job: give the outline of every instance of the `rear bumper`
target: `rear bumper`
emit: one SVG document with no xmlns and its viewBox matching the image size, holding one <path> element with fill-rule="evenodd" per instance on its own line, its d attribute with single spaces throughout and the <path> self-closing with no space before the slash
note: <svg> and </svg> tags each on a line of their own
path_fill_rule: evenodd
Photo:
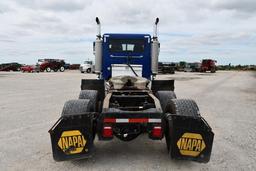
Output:
<svg viewBox="0 0 256 171">
<path fill-rule="evenodd" d="M 163 138 L 163 135 L 159 137 L 153 137 L 151 133 L 152 133 L 153 128 L 156 126 L 161 127 L 163 131 L 164 129 L 163 120 L 162 116 L 164 115 L 161 113 L 151 113 L 136 112 L 132 113 L 101 113 L 101 114 L 97 121 L 97 134 L 99 138 L 99 140 L 110 140 L 114 137 L 108 138 L 106 138 L 102 136 L 102 131 L 104 126 L 109 126 L 113 128 L 113 130 L 120 130 L 127 129 L 127 131 L 132 131 L 136 132 L 134 129 L 135 126 L 137 131 L 140 134 L 144 133 L 148 133 L 150 139 L 158 140 Z"/>
</svg>

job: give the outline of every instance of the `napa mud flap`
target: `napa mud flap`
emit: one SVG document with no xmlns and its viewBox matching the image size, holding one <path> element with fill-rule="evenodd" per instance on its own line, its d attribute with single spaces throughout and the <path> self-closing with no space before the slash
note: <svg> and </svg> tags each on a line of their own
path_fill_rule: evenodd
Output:
<svg viewBox="0 0 256 171">
<path fill-rule="evenodd" d="M 94 133 L 93 128 L 93 114 L 85 114 L 83 115 L 78 115 L 62 116 L 54 125 L 49 131 L 51 139 L 52 148 L 53 156 L 54 160 L 59 161 L 67 160 L 72 159 L 78 159 L 90 157 L 94 149 L 93 146 Z"/>
<path fill-rule="evenodd" d="M 214 134 L 211 129 L 207 122 L 201 117 L 195 117 L 175 115 L 167 115 L 168 128 L 166 132 L 166 137 L 167 145 L 169 149 L 169 153 L 171 156 L 171 158 L 186 160 L 190 160 L 207 163 L 210 159 L 212 147 L 213 142 Z"/>
</svg>

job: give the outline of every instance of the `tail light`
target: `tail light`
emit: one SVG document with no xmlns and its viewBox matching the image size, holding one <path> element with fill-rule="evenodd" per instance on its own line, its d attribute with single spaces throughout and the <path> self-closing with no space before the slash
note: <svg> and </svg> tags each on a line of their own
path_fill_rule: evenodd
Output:
<svg viewBox="0 0 256 171">
<path fill-rule="evenodd" d="M 112 127 L 108 126 L 104 126 L 103 129 L 102 136 L 105 138 L 109 138 L 113 137 L 113 132 Z"/>
<path fill-rule="evenodd" d="M 153 127 L 152 133 L 152 137 L 157 138 L 161 138 L 163 133 L 162 132 L 162 127 L 160 126 L 157 126 Z"/>
</svg>

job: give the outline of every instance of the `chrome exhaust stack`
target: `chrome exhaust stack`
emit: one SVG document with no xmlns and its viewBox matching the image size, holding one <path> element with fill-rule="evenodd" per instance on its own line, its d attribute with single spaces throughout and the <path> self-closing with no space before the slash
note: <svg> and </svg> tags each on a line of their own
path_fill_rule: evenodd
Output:
<svg viewBox="0 0 256 171">
<path fill-rule="evenodd" d="M 96 17 L 96 22 L 98 26 L 98 32 L 97 30 L 98 34 L 96 36 L 99 38 L 101 38 L 101 25 L 100 21 L 98 17 Z"/>
<path fill-rule="evenodd" d="M 94 42 L 95 60 L 95 73 L 99 75 L 100 75 L 100 74 L 102 71 L 102 44 L 103 42 L 101 38 L 101 25 L 100 21 L 98 17 L 96 17 L 96 21 L 98 28 L 98 34 L 95 36 L 97 37 L 95 43 Z"/>
<path fill-rule="evenodd" d="M 154 77 L 158 72 L 158 60 L 160 49 L 160 44 L 158 40 L 157 32 L 158 30 L 157 31 L 157 26 L 159 22 L 159 18 L 156 18 L 156 20 L 154 24 L 153 36 L 151 46 L 151 69 L 153 77 L 154 79 Z"/>
<path fill-rule="evenodd" d="M 158 31 L 157 26 L 159 22 L 159 18 L 156 18 L 156 20 L 154 24 L 153 37 L 154 40 L 157 39 L 158 36 L 157 35 Z"/>
</svg>

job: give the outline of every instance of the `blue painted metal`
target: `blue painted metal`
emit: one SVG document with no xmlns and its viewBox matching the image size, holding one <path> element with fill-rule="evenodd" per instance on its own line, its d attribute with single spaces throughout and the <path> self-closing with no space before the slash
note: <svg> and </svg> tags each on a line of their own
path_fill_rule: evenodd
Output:
<svg viewBox="0 0 256 171">
<path fill-rule="evenodd" d="M 112 77 L 111 76 L 111 64 L 127 64 L 128 58 L 128 56 L 132 56 L 131 60 L 129 62 L 131 65 L 134 64 L 142 65 L 142 76 L 148 79 L 150 79 L 152 74 L 151 69 L 151 36 L 148 34 L 114 34 L 112 33 L 110 34 L 107 33 L 103 35 L 103 50 L 102 71 L 102 75 L 103 79 L 107 80 Z M 144 52 L 138 53 L 132 52 L 119 52 L 111 53 L 109 49 L 109 41 L 111 38 L 114 39 L 143 39 L 144 41 Z M 119 56 L 117 57 L 112 57 L 114 56 Z"/>
</svg>

